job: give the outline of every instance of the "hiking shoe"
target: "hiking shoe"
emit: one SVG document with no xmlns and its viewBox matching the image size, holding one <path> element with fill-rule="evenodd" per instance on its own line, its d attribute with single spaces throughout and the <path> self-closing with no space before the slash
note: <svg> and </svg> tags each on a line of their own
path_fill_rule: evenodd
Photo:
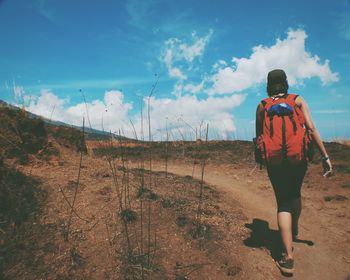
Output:
<svg viewBox="0 0 350 280">
<path fill-rule="evenodd" d="M 281 259 L 282 260 L 277 261 L 276 263 L 279 268 L 280 269 L 282 273 L 287 274 L 293 274 L 294 270 L 294 260 L 292 259 L 286 259 L 286 257 L 284 254 Z"/>
</svg>

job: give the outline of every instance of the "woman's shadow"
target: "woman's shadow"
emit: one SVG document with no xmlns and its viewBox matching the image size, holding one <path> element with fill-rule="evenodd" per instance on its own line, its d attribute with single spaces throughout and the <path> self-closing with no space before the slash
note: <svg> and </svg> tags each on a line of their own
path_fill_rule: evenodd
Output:
<svg viewBox="0 0 350 280">
<path fill-rule="evenodd" d="M 283 249 L 282 241 L 278 230 L 274 230 L 269 228 L 269 223 L 263 219 L 254 218 L 252 223 L 250 225 L 249 223 L 245 224 L 245 227 L 251 230 L 250 236 L 242 242 L 247 246 L 254 248 L 265 248 L 269 250 L 272 258 L 276 261 L 280 260 Z M 314 242 L 310 240 L 295 239 L 294 242 L 299 243 L 303 243 L 309 246 L 313 246 Z"/>
</svg>

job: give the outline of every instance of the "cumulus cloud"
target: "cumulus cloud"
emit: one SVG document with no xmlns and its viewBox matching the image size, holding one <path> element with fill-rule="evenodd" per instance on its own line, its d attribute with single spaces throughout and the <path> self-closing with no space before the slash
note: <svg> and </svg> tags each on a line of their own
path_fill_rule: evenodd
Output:
<svg viewBox="0 0 350 280">
<path fill-rule="evenodd" d="M 127 125 L 129 121 L 128 115 L 130 110 L 132 109 L 132 104 L 125 102 L 123 93 L 117 90 L 105 92 L 103 100 L 95 100 L 86 104 L 84 102 L 74 105 L 69 105 L 69 99 L 61 99 L 52 92 L 48 90 L 42 90 L 40 95 L 37 97 L 31 98 L 30 102 L 26 109 L 31 112 L 45 117 L 75 125 L 81 126 L 83 117 L 85 117 L 86 121 L 85 123 L 87 127 L 89 118 L 92 128 L 94 128 L 102 130 L 102 123 L 106 131 L 117 131 Z M 88 113 L 88 118 L 87 117 L 87 111 Z"/>
<path fill-rule="evenodd" d="M 177 67 L 173 67 L 170 65 L 169 67 L 168 65 L 169 76 L 172 77 L 177 78 L 181 80 L 186 80 L 187 78 L 187 76 L 180 70 L 181 69 Z"/>
<path fill-rule="evenodd" d="M 43 89 L 39 96 L 28 97 L 29 103 L 26 108 L 28 111 L 33 113 L 50 119 L 53 114 L 57 117 L 53 119 L 61 121 L 67 121 L 69 120 L 71 124 L 77 124 L 72 120 L 70 120 L 65 112 L 64 105 L 68 100 L 61 99 L 49 90 Z M 82 122 L 82 118 L 80 118 L 80 126 Z"/>
<path fill-rule="evenodd" d="M 196 58 L 202 56 L 204 52 L 205 48 L 211 37 L 214 31 L 210 29 L 208 34 L 206 36 L 199 38 L 197 37 L 196 33 L 192 33 L 192 36 L 195 40 L 193 44 L 191 45 L 185 44 L 187 43 L 182 43 L 178 46 L 179 50 L 179 56 L 184 58 L 186 61 L 191 62 Z"/>
<path fill-rule="evenodd" d="M 191 83 L 184 86 L 183 89 L 184 91 L 192 94 L 196 94 L 200 93 L 201 89 L 202 91 L 204 87 L 204 81 L 205 83 L 204 79 L 201 83 L 197 84 L 193 84 Z"/>
<path fill-rule="evenodd" d="M 176 38 L 172 38 L 168 39 L 165 43 L 165 47 L 161 56 L 161 60 L 166 66 L 168 70 L 169 76 L 182 80 L 186 80 L 187 76 L 184 72 L 183 65 L 187 66 L 187 70 L 192 68 L 192 64 L 195 59 L 200 59 L 203 55 L 206 46 L 210 40 L 210 39 L 214 31 L 209 30 L 208 34 L 203 37 L 198 37 L 196 33 L 192 33 L 192 44 L 189 44 L 180 39 Z"/>
<path fill-rule="evenodd" d="M 164 138 L 166 133 L 166 124 L 173 138 L 180 139 L 184 136 L 188 140 L 193 140 L 195 135 L 196 128 L 199 136 L 200 124 L 209 123 L 212 132 L 214 128 L 219 137 L 226 138 L 228 135 L 236 130 L 232 113 L 232 110 L 236 107 L 242 104 L 245 99 L 245 95 L 237 95 L 221 97 L 208 97 L 207 99 L 201 100 L 193 95 L 186 95 L 180 96 L 174 99 L 166 98 L 160 98 L 152 97 L 150 101 L 151 107 L 151 112 L 152 134 L 154 134 L 154 139 Z M 136 127 L 140 127 L 141 123 L 140 118 L 136 122 Z M 202 125 L 202 129 L 204 129 L 205 125 Z"/>
<path fill-rule="evenodd" d="M 199 138 L 201 126 L 202 137 L 204 137 L 205 126 L 208 122 L 210 127 L 209 134 L 210 138 L 220 137 L 226 139 L 228 135 L 236 130 L 234 119 L 232 113 L 234 109 L 243 103 L 245 99 L 245 95 L 233 94 L 235 95 L 220 97 L 209 97 L 205 99 L 199 99 L 197 95 L 184 94 L 173 98 L 163 98 L 151 97 L 150 104 L 151 119 L 153 140 L 165 139 L 166 131 L 167 126 L 171 134 L 172 141 L 184 137 L 188 140 L 193 140 L 195 136 L 195 130 L 197 130 Z M 70 124 L 81 126 L 83 117 L 85 117 L 85 124 L 88 128 L 90 119 L 92 128 L 102 130 L 102 122 L 104 131 L 118 132 L 121 128 L 123 134 L 128 137 L 134 137 L 134 133 L 130 120 L 132 120 L 139 138 L 140 138 L 141 124 L 140 112 L 132 114 L 133 105 L 125 101 L 123 93 L 116 90 L 105 92 L 102 100 L 95 100 L 86 103 L 82 102 L 71 106 L 69 99 L 61 98 L 49 90 L 42 90 L 39 96 L 30 96 L 26 109 L 31 112 L 50 119 L 64 122 Z M 144 112 L 143 117 L 145 138 L 148 138 L 147 112 L 148 98 L 146 97 L 143 104 Z"/>
<path fill-rule="evenodd" d="M 290 30 L 287 34 L 287 38 L 283 40 L 277 39 L 275 44 L 271 47 L 260 45 L 253 47 L 252 52 L 249 58 L 240 58 L 234 57 L 232 60 L 233 65 L 227 67 L 224 61 L 220 61 L 214 65 L 214 69 L 215 73 L 211 79 L 213 84 L 208 91 L 209 94 L 224 94 L 241 91 L 265 81 L 268 71 L 278 68 L 284 69 L 288 77 L 289 85 L 295 85 L 301 83 L 305 79 L 318 76 L 324 85 L 333 82 L 338 81 L 338 73 L 333 73 L 329 66 L 329 60 L 325 60 L 323 64 L 317 55 L 313 55 L 306 51 L 305 46 L 305 42 L 307 35 L 305 31 L 301 30 Z"/>
</svg>

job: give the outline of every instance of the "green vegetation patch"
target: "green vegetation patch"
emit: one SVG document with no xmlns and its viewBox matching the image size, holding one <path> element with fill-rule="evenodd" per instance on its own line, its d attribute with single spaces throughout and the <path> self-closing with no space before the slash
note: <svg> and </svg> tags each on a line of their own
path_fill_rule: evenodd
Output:
<svg viewBox="0 0 350 280">
<path fill-rule="evenodd" d="M 45 129 L 45 125 L 43 121 L 39 119 L 32 119 L 28 117 L 26 112 L 21 110 L 16 110 L 5 107 L 0 107 L 0 132 L 1 136 L 0 138 L 1 154 L 7 158 L 19 158 L 24 156 L 22 155 L 35 154 L 46 146 L 47 142 L 47 133 Z"/>
<path fill-rule="evenodd" d="M 37 240 L 38 236 L 48 236 L 42 234 L 51 228 L 46 229 L 37 223 L 33 223 L 40 213 L 42 202 L 46 199 L 47 193 L 39 188 L 39 181 L 33 178 L 29 177 L 14 169 L 9 168 L 0 163 L 0 233 L 0 279 L 6 279 L 4 274 L 7 269 L 20 262 L 30 267 L 34 265 L 33 262 L 37 262 L 41 260 L 35 258 L 34 254 L 38 245 Z"/>
<path fill-rule="evenodd" d="M 86 153 L 87 151 L 84 134 L 83 132 L 74 128 L 59 126 L 48 126 L 47 129 L 49 133 L 53 136 L 60 145 L 69 148 L 73 148 L 75 151 L 80 152 L 84 152 Z"/>
</svg>

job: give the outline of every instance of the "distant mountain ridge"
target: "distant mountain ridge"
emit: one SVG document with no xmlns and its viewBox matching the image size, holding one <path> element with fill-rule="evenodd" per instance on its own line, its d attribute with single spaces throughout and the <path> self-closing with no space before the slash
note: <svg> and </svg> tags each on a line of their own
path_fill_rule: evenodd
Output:
<svg viewBox="0 0 350 280">
<path fill-rule="evenodd" d="M 84 127 L 84 130 L 86 134 L 87 138 L 87 140 L 109 140 L 112 136 L 113 138 L 122 139 L 130 141 L 135 141 L 137 140 L 133 139 L 122 136 L 117 135 L 113 133 L 87 127 Z M 83 127 L 69 124 L 66 123 L 61 121 L 51 120 L 45 117 L 26 111 L 28 115 L 30 118 L 39 119 L 43 120 L 47 125 L 58 126 L 68 127 L 77 129 L 82 131 Z M 10 108 L 14 110 L 20 110 L 22 109 L 18 107 L 8 103 L 0 99 L 0 107 L 6 107 Z"/>
</svg>

